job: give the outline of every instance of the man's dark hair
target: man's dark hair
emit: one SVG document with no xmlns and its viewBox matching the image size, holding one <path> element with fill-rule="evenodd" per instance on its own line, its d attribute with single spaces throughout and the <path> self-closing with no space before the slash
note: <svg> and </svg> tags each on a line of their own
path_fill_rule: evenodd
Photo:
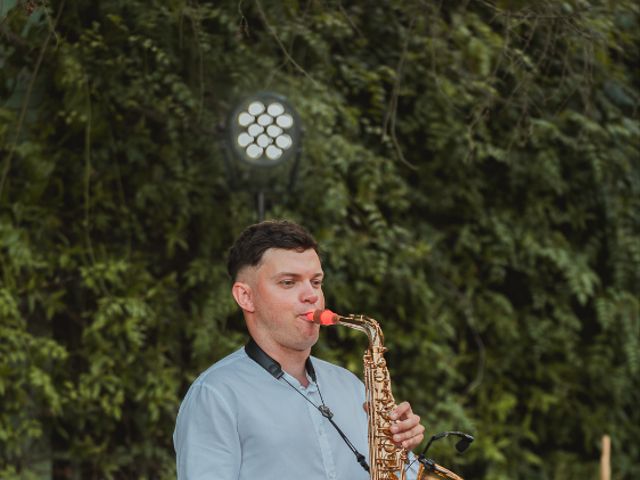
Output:
<svg viewBox="0 0 640 480">
<path fill-rule="evenodd" d="M 293 222 L 282 220 L 271 220 L 249 226 L 240 234 L 229 251 L 227 269 L 232 281 L 235 281 L 238 273 L 244 266 L 257 266 L 260 262 L 265 251 L 271 248 L 291 250 L 302 252 L 313 248 L 318 254 L 318 244 L 311 234 L 301 226 Z"/>
</svg>

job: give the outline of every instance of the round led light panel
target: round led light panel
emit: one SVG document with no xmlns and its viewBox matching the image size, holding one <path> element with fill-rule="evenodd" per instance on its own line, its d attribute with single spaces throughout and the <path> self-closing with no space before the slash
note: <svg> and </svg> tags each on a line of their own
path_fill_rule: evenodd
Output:
<svg viewBox="0 0 640 480">
<path fill-rule="evenodd" d="M 235 109 L 229 123 L 233 150 L 240 159 L 254 165 L 268 166 L 283 162 L 296 153 L 297 149 L 292 147 L 299 141 L 300 127 L 297 114 L 284 98 L 276 94 L 264 92 L 246 100 Z"/>
</svg>

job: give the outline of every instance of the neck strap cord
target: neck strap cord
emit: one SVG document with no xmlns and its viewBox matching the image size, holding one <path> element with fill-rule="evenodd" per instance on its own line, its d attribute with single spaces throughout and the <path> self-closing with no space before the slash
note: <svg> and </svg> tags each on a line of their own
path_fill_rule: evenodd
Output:
<svg viewBox="0 0 640 480">
<path fill-rule="evenodd" d="M 364 456 L 356 448 L 333 420 L 333 414 L 330 409 L 325 403 L 317 381 L 315 370 L 312 365 L 310 357 L 306 359 L 305 368 L 318 391 L 322 404 L 317 406 L 310 398 L 300 391 L 284 377 L 284 372 L 279 363 L 272 358 L 258 346 L 252 338 L 245 347 L 246 354 L 279 381 L 281 379 L 313 406 L 331 423 L 350 450 L 354 453 L 356 459 L 366 472 L 370 472 L 369 467 Z"/>
</svg>

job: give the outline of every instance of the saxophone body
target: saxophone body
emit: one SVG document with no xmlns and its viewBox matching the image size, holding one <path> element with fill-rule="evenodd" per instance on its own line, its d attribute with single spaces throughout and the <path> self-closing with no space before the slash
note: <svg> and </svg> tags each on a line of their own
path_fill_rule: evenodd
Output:
<svg viewBox="0 0 640 480">
<path fill-rule="evenodd" d="M 314 312 L 312 320 L 322 325 L 340 325 L 360 331 L 367 335 L 369 343 L 363 357 L 364 369 L 364 380 L 368 410 L 368 435 L 370 476 L 370 480 L 406 480 L 406 468 L 408 460 L 408 451 L 402 447 L 396 446 L 391 440 L 390 428 L 393 423 L 388 414 L 397 406 L 393 396 L 390 377 L 384 356 L 385 350 L 383 333 L 377 321 L 363 315 L 354 315 L 342 316 L 325 310 Z M 426 466 L 421 462 L 416 480 L 436 480 L 444 478 L 451 480 L 464 480 L 456 474 L 433 462 L 428 462 Z"/>
</svg>

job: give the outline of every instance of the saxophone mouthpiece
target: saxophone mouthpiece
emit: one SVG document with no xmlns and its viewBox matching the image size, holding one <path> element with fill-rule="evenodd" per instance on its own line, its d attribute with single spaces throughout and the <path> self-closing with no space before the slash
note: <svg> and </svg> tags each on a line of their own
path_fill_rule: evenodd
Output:
<svg viewBox="0 0 640 480">
<path fill-rule="evenodd" d="M 316 310 L 312 312 L 307 312 L 306 316 L 309 321 L 315 323 L 325 326 L 333 325 L 338 323 L 338 315 L 330 310 L 326 309 L 324 310 Z"/>
</svg>

